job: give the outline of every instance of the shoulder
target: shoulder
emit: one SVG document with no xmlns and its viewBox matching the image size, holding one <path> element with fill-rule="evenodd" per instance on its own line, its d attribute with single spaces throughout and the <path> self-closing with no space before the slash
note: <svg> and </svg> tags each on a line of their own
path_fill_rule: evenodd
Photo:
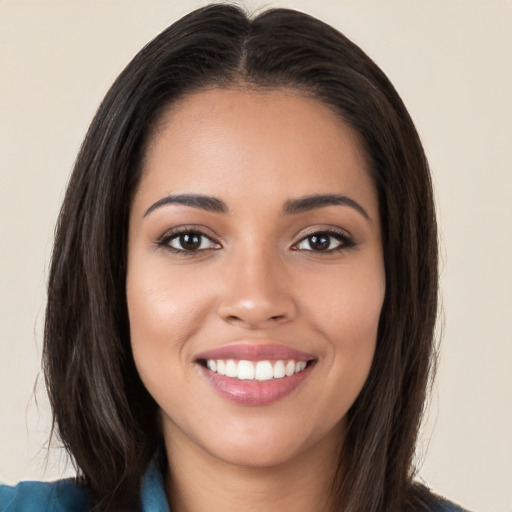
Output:
<svg viewBox="0 0 512 512">
<path fill-rule="evenodd" d="M 459 505 L 458 505 L 436 494 L 423 484 L 415 483 L 412 489 L 413 491 L 410 495 L 410 500 L 406 510 L 408 512 L 470 512 Z"/>
<path fill-rule="evenodd" d="M 8 486 L 0 484 L 0 512 L 90 512 L 93 508 L 93 501 L 88 491 L 81 487 L 77 486 L 73 478 L 59 480 L 54 482 L 24 481 L 15 486 Z M 162 475 L 155 458 L 147 469 L 143 482 L 140 506 L 137 510 L 144 512 L 169 512 Z"/>
<path fill-rule="evenodd" d="M 51 482 L 24 481 L 15 486 L 8 486 L 0 484 L 0 512 L 85 512 L 90 509 L 91 501 L 86 490 L 81 488 L 76 485 L 74 479 L 65 479 Z"/>
<path fill-rule="evenodd" d="M 445 499 L 437 497 L 437 500 L 431 509 L 431 512 L 470 512 L 460 506 Z"/>
</svg>

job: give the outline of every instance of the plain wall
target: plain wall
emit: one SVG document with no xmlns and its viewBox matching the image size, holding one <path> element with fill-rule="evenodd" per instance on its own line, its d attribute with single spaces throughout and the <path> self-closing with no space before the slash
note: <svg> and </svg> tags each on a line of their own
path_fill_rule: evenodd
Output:
<svg viewBox="0 0 512 512">
<path fill-rule="evenodd" d="M 442 298 L 444 305 L 441 360 L 432 403 L 419 449 L 420 476 L 437 491 L 475 511 L 512 511 L 512 160 L 512 1 L 429 0 L 331 1 L 300 0 L 276 2 L 245 1 L 251 11 L 263 6 L 286 6 L 303 10 L 332 24 L 358 43 L 386 72 L 405 101 L 421 135 L 432 168 L 440 222 L 442 251 Z M 137 51 L 171 22 L 206 2 L 139 0 L 36 0 L 0 0 L 0 479 L 9 482 L 27 478 L 50 479 L 72 472 L 59 462 L 59 451 L 53 451 L 47 467 L 45 446 L 49 431 L 49 414 L 40 369 L 40 362 L 46 279 L 55 221 L 73 161 L 91 118 L 110 84 Z"/>
</svg>

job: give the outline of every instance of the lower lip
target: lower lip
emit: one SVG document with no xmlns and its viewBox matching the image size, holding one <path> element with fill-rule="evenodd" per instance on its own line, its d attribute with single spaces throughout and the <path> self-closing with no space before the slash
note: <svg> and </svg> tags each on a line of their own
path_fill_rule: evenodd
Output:
<svg viewBox="0 0 512 512">
<path fill-rule="evenodd" d="M 310 374 L 314 365 L 310 363 L 305 369 L 291 376 L 263 381 L 242 380 L 221 375 L 202 366 L 201 367 L 202 372 L 209 382 L 220 395 L 229 400 L 236 403 L 246 405 L 266 405 L 277 401 L 287 396 L 297 389 Z"/>
</svg>

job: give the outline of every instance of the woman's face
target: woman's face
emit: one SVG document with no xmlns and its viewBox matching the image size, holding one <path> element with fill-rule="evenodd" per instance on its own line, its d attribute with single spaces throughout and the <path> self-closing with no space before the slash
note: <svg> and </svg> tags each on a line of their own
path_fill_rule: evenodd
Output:
<svg viewBox="0 0 512 512">
<path fill-rule="evenodd" d="M 129 226 L 127 296 L 133 354 L 142 381 L 161 409 L 162 423 L 167 446 L 239 465 L 269 466 L 289 461 L 318 447 L 336 453 L 344 432 L 346 414 L 363 387 L 372 362 L 385 286 L 377 193 L 356 134 L 331 110 L 318 101 L 287 90 L 260 92 L 214 89 L 194 94 L 178 102 L 165 115 L 147 150 L 142 177 L 133 201 Z"/>
</svg>

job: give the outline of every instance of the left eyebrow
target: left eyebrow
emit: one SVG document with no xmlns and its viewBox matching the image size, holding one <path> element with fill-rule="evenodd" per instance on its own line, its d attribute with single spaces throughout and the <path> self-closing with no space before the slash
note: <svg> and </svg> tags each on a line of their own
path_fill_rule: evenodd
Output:
<svg viewBox="0 0 512 512">
<path fill-rule="evenodd" d="M 320 194 L 318 195 L 311 195 L 300 198 L 287 201 L 283 208 L 283 214 L 287 215 L 291 215 L 329 206 L 348 206 L 354 209 L 362 215 L 366 220 L 371 220 L 369 215 L 363 207 L 356 201 L 346 196 L 337 194 Z"/>
</svg>

